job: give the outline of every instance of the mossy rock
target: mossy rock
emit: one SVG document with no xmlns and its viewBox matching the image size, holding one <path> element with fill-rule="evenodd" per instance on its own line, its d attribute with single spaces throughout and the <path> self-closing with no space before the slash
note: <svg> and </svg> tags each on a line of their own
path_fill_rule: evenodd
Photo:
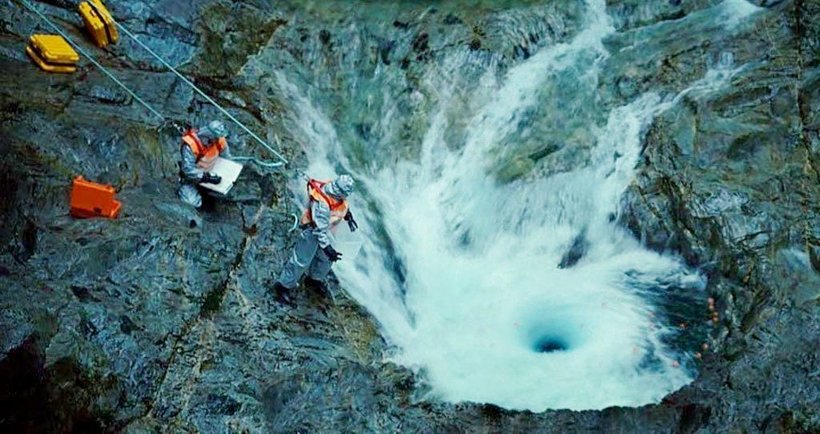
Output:
<svg viewBox="0 0 820 434">
<path fill-rule="evenodd" d="M 497 181 L 501 183 L 509 183 L 526 175 L 534 168 L 535 162 L 529 157 L 517 155 L 510 159 L 498 168 L 495 173 Z"/>
<path fill-rule="evenodd" d="M 244 65 L 248 57 L 255 53 L 269 40 L 271 36 L 278 28 L 287 22 L 283 18 L 273 17 L 251 6 L 239 4 L 235 5 L 230 5 L 223 3 L 215 3 L 204 9 L 201 17 L 200 28 L 201 39 L 200 44 L 202 52 L 195 58 L 200 59 L 195 66 L 196 74 L 223 82 L 229 81 Z"/>
</svg>

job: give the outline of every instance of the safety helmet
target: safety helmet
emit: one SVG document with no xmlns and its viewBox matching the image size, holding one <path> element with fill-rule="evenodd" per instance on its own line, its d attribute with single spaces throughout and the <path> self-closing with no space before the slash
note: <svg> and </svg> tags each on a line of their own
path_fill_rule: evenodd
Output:
<svg viewBox="0 0 820 434">
<path fill-rule="evenodd" d="M 345 174 L 340 176 L 336 179 L 332 183 L 334 191 L 340 195 L 346 197 L 353 193 L 355 183 L 352 177 Z"/>
<path fill-rule="evenodd" d="M 213 120 L 207 126 L 208 130 L 213 133 L 214 136 L 218 138 L 223 137 L 227 137 L 229 133 L 227 128 L 222 121 L 217 120 Z"/>
</svg>

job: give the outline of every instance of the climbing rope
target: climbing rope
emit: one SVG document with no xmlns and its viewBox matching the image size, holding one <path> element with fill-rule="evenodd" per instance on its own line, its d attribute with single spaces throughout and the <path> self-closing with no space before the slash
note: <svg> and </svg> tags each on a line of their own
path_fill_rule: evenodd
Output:
<svg viewBox="0 0 820 434">
<path fill-rule="evenodd" d="M 146 50 L 166 67 L 237 125 L 278 158 L 281 162 L 265 162 L 253 157 L 233 157 L 239 161 L 250 161 L 259 166 L 267 168 L 276 168 L 289 164 L 288 160 L 249 129 L 240 121 L 179 72 L 149 47 L 143 43 L 132 33 L 117 21 L 117 26 L 129 37 Z M 154 115 L 165 123 L 166 119 L 159 111 L 155 109 L 115 76 L 77 43 L 57 25 L 35 7 L 27 0 L 19 0 L 27 9 L 34 13 L 45 22 L 55 31 L 72 45 L 79 53 L 88 58 L 90 62 Z"/>
<path fill-rule="evenodd" d="M 282 166 L 284 164 L 281 162 L 265 162 L 254 157 L 246 156 L 234 156 L 230 158 L 235 161 L 249 161 L 261 167 L 270 168 L 277 168 Z"/>
<path fill-rule="evenodd" d="M 289 214 L 293 217 L 294 222 L 292 226 L 288 231 L 288 232 L 292 232 L 298 229 L 299 223 L 299 217 L 294 213 Z"/>
<path fill-rule="evenodd" d="M 87 58 L 93 64 L 111 79 L 137 101 L 141 104 L 153 114 L 164 122 L 166 118 L 156 110 L 118 79 L 104 67 L 90 54 L 81 47 L 70 37 L 64 32 L 52 21 L 26 0 L 20 0 L 23 5 L 38 16 L 50 26 L 55 31 L 65 39 L 79 52 Z"/>
<path fill-rule="evenodd" d="M 141 41 L 131 32 L 119 22 L 115 22 L 118 28 L 135 42 L 143 48 L 167 68 L 215 107 L 222 113 L 241 128 L 269 151 L 280 159 L 282 163 L 267 163 L 263 166 L 270 167 L 276 167 L 289 163 L 287 159 L 274 149 L 221 106 L 198 87 L 179 72 L 171 65 L 149 47 Z"/>
</svg>

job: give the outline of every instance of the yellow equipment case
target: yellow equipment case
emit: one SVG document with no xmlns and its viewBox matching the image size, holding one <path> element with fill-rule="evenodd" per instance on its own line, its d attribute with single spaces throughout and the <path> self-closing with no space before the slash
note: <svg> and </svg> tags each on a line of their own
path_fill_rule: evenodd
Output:
<svg viewBox="0 0 820 434">
<path fill-rule="evenodd" d="M 29 43 L 26 48 L 26 52 L 39 67 L 44 70 L 50 72 L 62 72 L 69 73 L 75 71 L 79 56 L 63 37 L 58 35 L 53 35 L 35 34 L 30 37 Z"/>
<path fill-rule="evenodd" d="M 100 0 L 91 0 L 89 1 L 84 1 L 79 4 L 79 12 L 85 24 L 95 43 L 98 47 L 103 48 L 118 41 L 119 37 L 115 22 L 107 9 Z"/>
</svg>

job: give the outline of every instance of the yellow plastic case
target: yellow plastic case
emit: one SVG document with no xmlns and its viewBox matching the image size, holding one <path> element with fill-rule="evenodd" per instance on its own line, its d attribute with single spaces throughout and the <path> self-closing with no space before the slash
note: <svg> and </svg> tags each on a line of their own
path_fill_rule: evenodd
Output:
<svg viewBox="0 0 820 434">
<path fill-rule="evenodd" d="M 103 48 L 118 41 L 119 35 L 114 21 L 107 9 L 100 0 L 93 0 L 89 1 L 84 1 L 80 3 L 78 9 L 87 29 L 98 47 Z"/>
<path fill-rule="evenodd" d="M 79 56 L 63 37 L 56 35 L 51 35 L 35 34 L 30 37 L 29 44 L 26 48 L 26 52 L 39 67 L 48 72 L 72 72 L 76 71 L 75 63 L 79 60 Z"/>
<path fill-rule="evenodd" d="M 103 48 L 107 47 L 109 44 L 108 37 L 106 32 L 105 25 L 88 2 L 83 2 L 79 4 L 79 12 L 85 24 L 85 26 L 97 46 Z"/>
<path fill-rule="evenodd" d="M 115 21 L 101 0 L 91 0 L 89 2 L 105 25 L 106 30 L 110 44 L 118 43 L 119 36 Z"/>
</svg>

